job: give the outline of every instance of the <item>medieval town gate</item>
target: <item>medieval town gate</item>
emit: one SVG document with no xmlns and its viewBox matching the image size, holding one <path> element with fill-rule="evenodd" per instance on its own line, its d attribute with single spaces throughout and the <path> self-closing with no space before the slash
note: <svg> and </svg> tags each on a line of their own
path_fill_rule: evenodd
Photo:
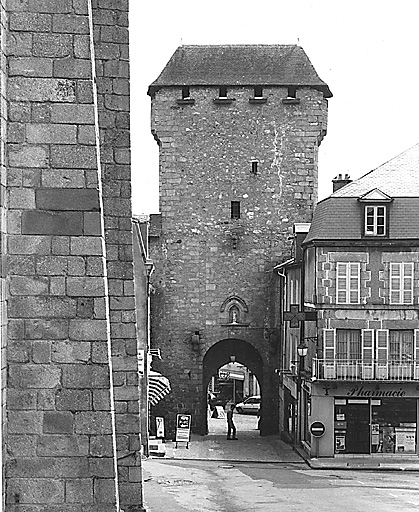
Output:
<svg viewBox="0 0 419 512">
<path fill-rule="evenodd" d="M 278 380 L 275 372 L 280 360 L 280 324 L 272 268 L 290 257 L 290 238 L 294 222 L 309 222 L 317 199 L 317 162 L 318 148 L 326 132 L 328 87 L 318 76 L 302 48 L 292 45 L 233 45 L 229 46 L 182 46 L 178 48 L 158 78 L 148 87 L 152 105 L 151 128 L 160 150 L 160 214 L 151 216 L 150 247 L 156 270 L 153 277 L 151 344 L 161 350 L 162 359 L 158 368 L 171 380 L 172 394 L 156 408 L 156 414 L 166 416 L 169 432 L 173 430 L 176 413 L 191 413 L 194 431 L 205 433 L 206 402 L 203 398 L 210 375 L 218 365 L 229 361 L 228 352 L 238 347 L 247 363 L 256 365 L 261 378 L 263 409 L 273 411 L 263 424 L 262 435 L 278 432 Z M 252 349 L 256 357 L 251 362 Z"/>
</svg>

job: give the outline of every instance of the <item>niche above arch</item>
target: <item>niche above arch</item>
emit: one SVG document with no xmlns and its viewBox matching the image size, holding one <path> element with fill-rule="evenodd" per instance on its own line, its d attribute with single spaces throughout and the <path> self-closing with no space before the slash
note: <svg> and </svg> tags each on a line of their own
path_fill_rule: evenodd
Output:
<svg viewBox="0 0 419 512">
<path fill-rule="evenodd" d="M 233 326 L 249 326 L 247 319 L 248 308 L 246 303 L 243 299 L 236 295 L 232 295 L 225 300 L 220 307 L 220 322 L 222 325 Z"/>
</svg>

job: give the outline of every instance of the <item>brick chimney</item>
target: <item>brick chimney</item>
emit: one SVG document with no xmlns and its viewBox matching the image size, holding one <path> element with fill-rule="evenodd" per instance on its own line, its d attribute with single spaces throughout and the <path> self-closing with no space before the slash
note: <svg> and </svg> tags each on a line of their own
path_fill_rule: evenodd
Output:
<svg viewBox="0 0 419 512">
<path fill-rule="evenodd" d="M 347 174 L 343 175 L 339 174 L 332 180 L 333 186 L 333 192 L 335 192 L 346 185 L 352 182 L 349 175 Z"/>
</svg>

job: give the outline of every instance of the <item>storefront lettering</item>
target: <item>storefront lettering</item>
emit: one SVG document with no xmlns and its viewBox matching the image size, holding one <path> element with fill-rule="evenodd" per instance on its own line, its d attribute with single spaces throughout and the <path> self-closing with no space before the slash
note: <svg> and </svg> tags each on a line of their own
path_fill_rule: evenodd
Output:
<svg viewBox="0 0 419 512">
<path fill-rule="evenodd" d="M 400 388 L 399 390 L 394 389 L 390 390 L 372 390 L 364 389 L 364 386 L 355 386 L 351 387 L 347 393 L 347 396 L 352 397 L 404 397 L 407 393 Z"/>
</svg>

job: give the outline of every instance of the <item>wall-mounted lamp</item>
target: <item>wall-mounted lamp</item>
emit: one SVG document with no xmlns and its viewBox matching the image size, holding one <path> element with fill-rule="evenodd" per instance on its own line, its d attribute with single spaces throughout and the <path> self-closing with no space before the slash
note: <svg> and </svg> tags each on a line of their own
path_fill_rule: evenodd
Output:
<svg viewBox="0 0 419 512">
<path fill-rule="evenodd" d="M 308 348 L 308 346 L 303 342 L 301 342 L 297 347 L 297 352 L 299 357 L 302 358 L 307 356 Z"/>
<path fill-rule="evenodd" d="M 236 361 L 236 356 L 234 355 L 230 355 L 230 362 L 233 363 Z"/>
</svg>

